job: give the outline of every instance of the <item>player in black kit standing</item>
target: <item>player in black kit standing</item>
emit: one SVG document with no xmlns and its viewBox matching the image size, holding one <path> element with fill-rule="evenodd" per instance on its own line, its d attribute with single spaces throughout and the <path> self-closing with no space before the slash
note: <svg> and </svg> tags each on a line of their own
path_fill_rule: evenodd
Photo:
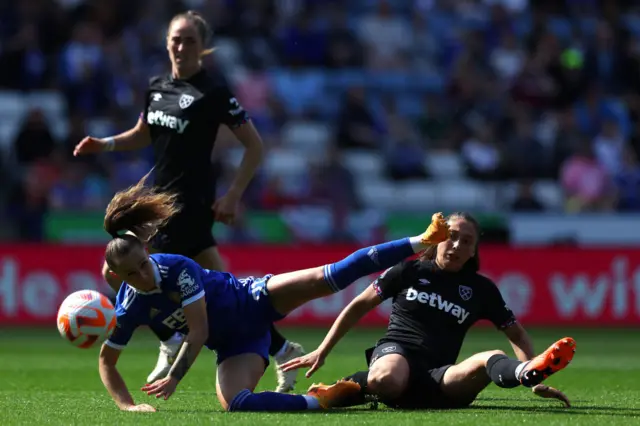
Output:
<svg viewBox="0 0 640 426">
<path fill-rule="evenodd" d="M 365 353 L 370 370 L 356 373 L 345 379 L 353 386 L 313 385 L 308 393 L 322 396 L 332 408 L 363 404 L 372 395 L 388 406 L 407 409 L 463 408 L 471 404 L 480 392 L 492 382 L 503 388 L 510 388 L 522 385 L 532 388 L 535 395 L 558 399 L 569 405 L 567 398 L 560 391 L 541 384 L 544 379 L 567 366 L 575 353 L 575 341 L 571 338 L 562 338 L 535 358 L 531 340 L 503 299 L 496 284 L 478 273 L 480 263 L 478 250 L 479 230 L 477 222 L 467 213 L 454 213 L 448 219 L 450 238 L 426 250 L 418 260 L 406 261 L 386 271 L 344 309 L 317 350 L 284 364 L 285 371 L 309 366 L 308 377 L 321 367 L 332 348 L 366 313 L 387 299 L 394 298 L 387 334 Z M 482 319 L 489 320 L 507 336 L 518 359 L 509 359 L 503 351 L 496 350 L 479 353 L 457 364 L 457 359 L 466 333 L 475 322 Z"/>
<path fill-rule="evenodd" d="M 192 258 L 206 269 L 225 270 L 211 231 L 215 220 L 231 224 L 235 217 L 239 201 L 262 161 L 262 141 L 255 128 L 231 91 L 222 75 L 211 73 L 202 67 L 201 57 L 213 51 L 206 48 L 211 32 L 206 22 L 199 14 L 190 11 L 176 16 L 171 20 L 167 36 L 167 49 L 172 65 L 172 73 L 152 78 L 145 99 L 145 108 L 134 128 L 115 136 L 102 139 L 87 137 L 76 146 L 74 155 L 120 150 L 133 150 L 152 145 L 155 157 L 155 184 L 161 191 L 177 193 L 183 209 L 154 236 L 146 236 L 143 229 L 130 230 L 148 242 L 150 251 L 179 254 Z M 215 200 L 215 179 L 211 155 L 220 123 L 228 126 L 246 149 L 238 172 L 227 193 L 219 199 Z M 173 336 L 156 335 L 161 339 L 160 354 L 156 367 L 146 380 L 150 383 L 166 375 L 181 344 L 182 336 L 177 333 Z M 275 357 L 276 366 L 304 353 L 300 345 L 288 341 L 272 327 L 271 355 Z M 278 368 L 278 392 L 288 392 L 294 388 L 296 374 L 291 372 L 285 374 Z M 102 274 L 116 292 L 123 280 L 113 276 L 105 264 Z"/>
</svg>

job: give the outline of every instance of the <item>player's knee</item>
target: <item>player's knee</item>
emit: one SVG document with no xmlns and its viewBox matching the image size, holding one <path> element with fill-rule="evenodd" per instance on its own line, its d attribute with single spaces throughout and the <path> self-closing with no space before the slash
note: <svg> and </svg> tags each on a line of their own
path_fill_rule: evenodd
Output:
<svg viewBox="0 0 640 426">
<path fill-rule="evenodd" d="M 399 374 L 394 374 L 393 369 L 379 369 L 370 371 L 368 377 L 367 384 L 369 392 L 385 398 L 396 398 L 402 395 L 406 387 L 407 383 L 406 378 Z"/>
<path fill-rule="evenodd" d="M 487 361 L 492 357 L 496 355 L 498 355 L 507 356 L 505 352 L 501 350 L 498 349 L 496 350 L 487 351 L 480 354 L 482 354 L 483 362 L 484 366 L 486 366 Z"/>
</svg>

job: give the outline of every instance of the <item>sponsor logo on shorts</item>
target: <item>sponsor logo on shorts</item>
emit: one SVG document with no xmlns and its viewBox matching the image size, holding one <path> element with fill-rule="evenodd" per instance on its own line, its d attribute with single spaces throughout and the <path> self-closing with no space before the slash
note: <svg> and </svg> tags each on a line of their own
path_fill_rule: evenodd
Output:
<svg viewBox="0 0 640 426">
<path fill-rule="evenodd" d="M 381 350 L 381 352 L 387 354 L 385 353 L 390 353 L 396 351 L 397 348 L 394 344 L 393 346 L 389 346 L 385 347 Z"/>
</svg>

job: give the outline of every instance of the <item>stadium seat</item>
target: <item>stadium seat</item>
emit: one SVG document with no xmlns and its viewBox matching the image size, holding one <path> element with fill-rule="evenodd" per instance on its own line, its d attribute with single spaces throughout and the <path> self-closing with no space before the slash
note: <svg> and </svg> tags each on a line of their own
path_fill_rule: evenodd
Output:
<svg viewBox="0 0 640 426">
<path fill-rule="evenodd" d="M 454 180 L 450 179 L 442 179 L 433 183 L 437 189 L 437 199 L 435 203 L 444 209 L 457 210 L 466 210 L 477 211 L 487 210 L 495 207 L 495 200 L 488 185 L 483 183 L 465 179 Z"/>
<path fill-rule="evenodd" d="M 562 210 L 564 202 L 564 197 L 562 189 L 558 183 L 553 181 L 538 181 L 534 183 L 533 190 L 534 194 L 545 207 L 550 210 Z"/>
<path fill-rule="evenodd" d="M 397 211 L 431 211 L 439 195 L 439 189 L 430 180 L 420 179 L 401 182 L 396 184 L 397 192 L 397 197 L 395 205 Z"/>
<path fill-rule="evenodd" d="M 278 70 L 272 72 L 270 76 L 273 85 L 274 91 L 283 102 L 288 111 L 294 113 L 300 113 L 306 108 L 313 105 L 318 98 L 321 97 L 324 90 L 324 74 L 319 71 L 315 71 L 293 72 L 285 70 Z"/>
<path fill-rule="evenodd" d="M 349 150 L 344 152 L 343 161 L 345 166 L 352 172 L 355 177 L 361 177 L 367 179 L 375 179 L 379 178 L 383 175 L 385 166 L 383 158 L 379 154 L 375 152 L 356 150 Z"/>
<path fill-rule="evenodd" d="M 93 135 L 97 137 L 106 137 L 117 132 L 117 130 L 114 126 L 114 123 L 110 120 L 103 118 L 97 118 L 86 121 L 85 126 L 87 133 Z"/>
<path fill-rule="evenodd" d="M 65 116 L 67 108 L 66 101 L 61 92 L 34 92 L 26 98 L 28 104 L 30 108 L 38 108 L 42 110 L 47 117 L 59 117 L 61 118 Z"/>
<path fill-rule="evenodd" d="M 446 81 L 439 73 L 435 72 L 432 73 L 424 72 L 418 75 L 408 75 L 408 83 L 407 90 L 426 92 L 437 94 L 443 93 L 446 86 Z"/>
<path fill-rule="evenodd" d="M 640 36 L 640 17 L 631 15 L 622 17 L 623 22 L 625 27 L 633 34 L 637 37 Z"/>
<path fill-rule="evenodd" d="M 408 86 L 410 79 L 406 72 L 372 72 L 365 74 L 365 83 L 368 89 L 373 90 L 379 90 L 384 92 L 395 93 L 402 90 Z"/>
<path fill-rule="evenodd" d="M 444 178 L 448 177 L 453 178 L 462 176 L 464 173 L 464 165 L 458 154 L 451 152 L 447 152 L 429 151 L 426 156 L 424 165 L 431 175 L 435 177 Z"/>
<path fill-rule="evenodd" d="M 15 138 L 20 129 L 21 124 L 21 120 L 0 120 L 0 149 L 6 152 L 10 151 Z"/>
<path fill-rule="evenodd" d="M 560 17 L 550 17 L 547 22 L 547 27 L 549 31 L 556 35 L 559 39 L 564 40 L 570 40 L 572 33 L 572 25 L 570 21 L 564 18 Z"/>
<path fill-rule="evenodd" d="M 393 183 L 383 179 L 377 179 L 368 177 L 370 178 L 361 178 L 356 180 L 356 190 L 360 199 L 362 200 L 363 204 L 373 209 L 385 211 L 386 210 L 393 211 L 399 199 L 396 188 Z"/>
<path fill-rule="evenodd" d="M 21 120 L 25 113 L 27 112 L 29 105 L 25 97 L 19 93 L 11 91 L 0 91 L 0 120 Z"/>
<path fill-rule="evenodd" d="M 364 75 L 363 71 L 359 69 L 354 70 L 345 69 L 345 70 L 325 72 L 326 78 L 326 88 L 330 90 L 336 90 L 340 92 L 346 91 L 349 87 L 361 85 L 363 84 Z"/>
<path fill-rule="evenodd" d="M 232 64 L 236 65 L 240 63 L 242 59 L 242 51 L 238 43 L 234 40 L 230 38 L 221 38 L 216 40 L 215 44 L 216 46 L 216 60 L 222 62 L 226 64 Z"/>
<path fill-rule="evenodd" d="M 275 176 L 293 176 L 305 174 L 308 166 L 308 162 L 305 156 L 302 156 L 297 152 L 289 150 L 279 150 L 271 150 L 265 159 L 265 168 L 268 174 Z"/>
<path fill-rule="evenodd" d="M 416 118 L 420 116 L 423 112 L 423 104 L 422 97 L 414 93 L 408 94 L 403 93 L 396 98 L 396 105 L 398 112 L 401 116 L 407 116 L 412 118 Z"/>
<path fill-rule="evenodd" d="M 290 121 L 282 128 L 281 139 L 286 147 L 306 154 L 315 156 L 322 155 L 326 152 L 331 136 L 331 132 L 327 125 L 319 122 L 307 121 Z"/>
</svg>

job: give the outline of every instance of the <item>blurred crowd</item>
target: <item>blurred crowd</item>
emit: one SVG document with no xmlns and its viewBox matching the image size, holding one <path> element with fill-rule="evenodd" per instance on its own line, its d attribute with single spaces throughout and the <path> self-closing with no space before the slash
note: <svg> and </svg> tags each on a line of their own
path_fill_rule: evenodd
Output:
<svg viewBox="0 0 640 426">
<path fill-rule="evenodd" d="M 0 84 L 5 92 L 60 92 L 64 101 L 64 116 L 54 120 L 39 105 L 31 106 L 2 146 L 3 213 L 21 239 L 42 239 L 42 216 L 51 211 L 102 210 L 115 191 L 133 183 L 153 166 L 149 151 L 72 158 L 73 146 L 86 135 L 105 136 L 130 128 L 137 118 L 149 76 L 168 70 L 164 41 L 169 17 L 188 8 L 202 11 L 214 28 L 216 51 L 205 65 L 220 68 L 227 74 L 243 106 L 250 112 L 270 152 L 282 153 L 294 145 L 313 160 L 293 179 L 277 172 L 279 163 L 264 168 L 245 197 L 246 210 L 276 210 L 300 205 L 323 206 L 335 213 L 372 207 L 359 197 L 357 172 L 344 161 L 345 152 L 358 151 L 379 156 L 384 179 L 394 182 L 433 180 L 439 168 L 425 159 L 454 157 L 462 166 L 461 178 L 484 182 L 522 181 L 520 194 L 507 206 L 517 211 L 537 211 L 553 208 L 536 199 L 529 183 L 542 179 L 556 182 L 563 195 L 561 208 L 570 211 L 640 211 L 640 133 L 640 7 L 613 0 L 136 0 L 22 0 L 0 4 Z M 219 163 L 221 193 L 237 165 L 237 143 L 223 130 L 212 160 Z"/>
</svg>

